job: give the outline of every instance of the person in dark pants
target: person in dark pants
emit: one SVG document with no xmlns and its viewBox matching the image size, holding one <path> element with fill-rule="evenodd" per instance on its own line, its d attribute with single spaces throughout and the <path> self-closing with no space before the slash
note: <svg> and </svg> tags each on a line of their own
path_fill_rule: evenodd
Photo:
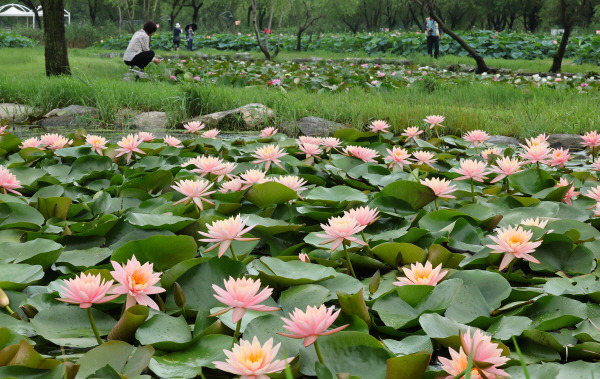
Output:
<svg viewBox="0 0 600 379">
<path fill-rule="evenodd" d="M 159 64 L 162 60 L 155 57 L 155 53 L 149 47 L 150 37 L 157 29 L 157 25 L 152 21 L 147 21 L 141 30 L 137 31 L 133 36 L 124 54 L 123 59 L 124 63 L 132 68 L 137 67 L 143 70 L 150 62 L 154 61 L 155 64 Z"/>
<path fill-rule="evenodd" d="M 174 30 L 173 41 L 174 46 L 176 49 L 176 51 L 178 51 L 180 46 L 181 36 L 181 34 L 183 31 L 179 23 L 176 23 L 176 26 Z"/>
<path fill-rule="evenodd" d="M 189 51 L 192 51 L 193 47 L 194 32 L 192 27 L 190 24 L 187 29 L 186 33 L 188 48 Z"/>
<path fill-rule="evenodd" d="M 439 55 L 440 33 L 438 24 L 431 16 L 425 19 L 425 27 L 427 39 L 427 51 L 430 56 L 433 56 L 433 51 L 435 51 L 435 58 L 437 59 Z"/>
</svg>

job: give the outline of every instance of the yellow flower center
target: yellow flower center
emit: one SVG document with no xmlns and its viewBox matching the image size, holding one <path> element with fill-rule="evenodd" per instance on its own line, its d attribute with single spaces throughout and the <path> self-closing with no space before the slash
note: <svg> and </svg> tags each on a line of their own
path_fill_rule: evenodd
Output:
<svg viewBox="0 0 600 379">
<path fill-rule="evenodd" d="M 261 348 L 260 350 L 256 351 L 252 351 L 246 356 L 246 360 L 251 361 L 249 362 L 255 363 L 261 361 L 263 358 L 263 352 Z"/>
<path fill-rule="evenodd" d="M 131 283 L 132 287 L 141 286 L 145 285 L 147 281 L 147 279 L 145 275 L 141 272 L 136 270 L 132 275 L 131 278 Z"/>
</svg>

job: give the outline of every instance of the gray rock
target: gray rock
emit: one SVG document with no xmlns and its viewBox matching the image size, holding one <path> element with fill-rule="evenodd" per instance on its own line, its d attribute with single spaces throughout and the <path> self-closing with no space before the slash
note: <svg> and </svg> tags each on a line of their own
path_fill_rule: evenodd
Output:
<svg viewBox="0 0 600 379">
<path fill-rule="evenodd" d="M 200 121 L 204 123 L 208 128 L 220 128 L 218 129 L 233 127 L 242 130 L 252 130 L 257 129 L 265 125 L 274 115 L 273 110 L 262 104 L 252 103 L 238 108 L 226 111 L 218 112 L 201 116 Z"/>
<path fill-rule="evenodd" d="M 231 59 L 236 60 L 253 60 L 255 59 L 253 54 L 245 52 L 241 53 L 232 54 Z"/>
<path fill-rule="evenodd" d="M 296 125 L 300 131 L 302 135 L 313 136 L 330 136 L 334 134 L 336 130 L 346 128 L 346 126 L 342 124 L 337 123 L 317 117 L 304 117 L 298 121 Z"/>
<path fill-rule="evenodd" d="M 43 119 L 38 122 L 39 125 L 44 126 L 85 126 L 98 123 L 99 119 L 99 114 L 96 108 L 77 105 L 71 105 L 67 107 L 53 110 L 46 114 Z"/>
<path fill-rule="evenodd" d="M 27 105 L 16 104 L 12 103 L 0 103 L 0 120 L 7 119 L 13 122 L 22 122 L 26 120 L 30 116 L 33 114 L 33 109 Z"/>
<path fill-rule="evenodd" d="M 486 142 L 488 143 L 496 145 L 505 145 L 512 146 L 519 145 L 520 141 L 517 138 L 505 136 L 495 135 L 496 136 L 491 136 L 489 140 Z"/>
<path fill-rule="evenodd" d="M 581 145 L 582 139 L 580 135 L 574 134 L 550 134 L 547 141 L 552 148 L 560 148 L 574 150 L 582 150 L 583 146 Z"/>
<path fill-rule="evenodd" d="M 146 130 L 151 131 L 161 131 L 165 130 L 168 124 L 168 120 L 165 112 L 143 112 L 134 117 L 132 125 L 137 128 Z"/>
</svg>

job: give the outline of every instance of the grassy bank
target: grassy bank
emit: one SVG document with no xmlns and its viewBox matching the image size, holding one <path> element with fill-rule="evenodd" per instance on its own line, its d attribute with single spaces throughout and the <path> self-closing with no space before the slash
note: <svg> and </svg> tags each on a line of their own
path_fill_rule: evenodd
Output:
<svg viewBox="0 0 600 379">
<path fill-rule="evenodd" d="M 553 133 L 580 133 L 597 127 L 600 122 L 600 110 L 597 106 L 600 96 L 597 92 L 582 94 L 571 91 L 560 91 L 542 88 L 521 89 L 508 85 L 467 84 L 452 86 L 440 86 L 433 90 L 422 86 L 384 92 L 366 92 L 359 89 L 344 93 L 313 93 L 302 90 L 283 92 L 262 87 L 240 89 L 215 86 L 186 85 L 158 82 L 133 83 L 121 81 L 126 68 L 119 58 L 97 58 L 90 51 L 70 50 L 70 61 L 74 74 L 73 78 L 45 78 L 43 69 L 44 65 L 43 48 L 18 50 L 5 49 L 1 51 L 3 58 L 3 68 L 0 74 L 0 102 L 14 102 L 28 104 L 39 109 L 41 114 L 54 108 L 74 104 L 79 104 L 97 107 L 104 122 L 110 125 L 115 121 L 116 112 L 123 108 L 165 111 L 173 124 L 202 113 L 221 111 L 254 102 L 263 103 L 276 111 L 275 124 L 308 116 L 317 116 L 358 127 L 365 125 L 372 119 L 387 119 L 398 130 L 414 125 L 422 125 L 421 119 L 428 114 L 444 114 L 447 118 L 448 133 L 461 133 L 466 130 L 482 129 L 494 134 L 529 136 L 542 132 Z M 445 58 L 439 60 L 445 64 L 451 61 L 462 63 L 462 58 Z M 150 68 L 161 74 L 161 66 Z M 502 61 L 512 64 L 518 61 Z"/>
</svg>

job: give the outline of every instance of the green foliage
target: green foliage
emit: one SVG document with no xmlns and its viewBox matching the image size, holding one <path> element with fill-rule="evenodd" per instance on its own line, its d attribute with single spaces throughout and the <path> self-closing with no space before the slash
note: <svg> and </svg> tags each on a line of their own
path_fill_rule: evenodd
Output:
<svg viewBox="0 0 600 379">
<path fill-rule="evenodd" d="M 34 47 L 38 43 L 33 40 L 14 32 L 0 32 L 0 48 L 15 48 Z"/>
</svg>

